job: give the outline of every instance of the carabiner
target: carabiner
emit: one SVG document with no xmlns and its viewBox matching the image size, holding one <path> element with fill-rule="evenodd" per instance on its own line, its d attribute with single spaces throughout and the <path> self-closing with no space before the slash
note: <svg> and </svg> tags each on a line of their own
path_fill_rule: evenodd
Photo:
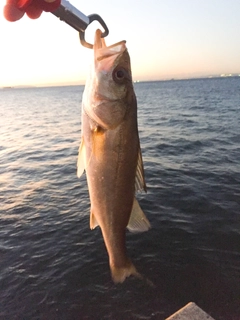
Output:
<svg viewBox="0 0 240 320">
<path fill-rule="evenodd" d="M 85 16 L 82 12 L 77 9 L 71 4 L 66 0 L 61 0 L 61 3 L 59 7 L 54 11 L 52 13 L 63 21 L 70 25 L 72 27 L 79 32 L 80 40 L 81 44 L 86 47 L 92 49 L 93 45 L 85 41 L 85 31 L 89 24 L 94 21 L 98 21 L 101 25 L 105 31 L 102 33 L 102 37 L 106 37 L 109 33 L 109 31 L 105 23 L 102 18 L 98 15 L 96 14 L 92 14 L 88 16 Z"/>
<path fill-rule="evenodd" d="M 94 21 L 98 21 L 101 25 L 103 27 L 104 31 L 101 36 L 102 38 L 106 37 L 109 33 L 108 27 L 106 25 L 104 21 L 99 15 L 95 14 L 92 14 L 88 16 L 89 20 L 89 24 L 88 25 Z M 88 48 L 92 49 L 93 47 L 93 45 L 87 42 L 86 43 L 85 36 L 85 29 L 84 31 L 80 30 L 79 33 L 80 41 L 82 45 Z"/>
</svg>

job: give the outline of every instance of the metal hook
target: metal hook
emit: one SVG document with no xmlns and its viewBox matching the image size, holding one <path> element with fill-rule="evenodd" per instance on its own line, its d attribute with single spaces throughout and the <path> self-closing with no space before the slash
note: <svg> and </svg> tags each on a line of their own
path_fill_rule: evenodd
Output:
<svg viewBox="0 0 240 320">
<path fill-rule="evenodd" d="M 108 27 L 106 25 L 104 21 L 99 15 L 95 14 L 92 14 L 88 16 L 89 20 L 89 24 L 88 25 L 94 21 L 98 21 L 101 25 L 103 27 L 104 31 L 101 36 L 102 38 L 107 36 L 109 33 Z M 80 41 L 83 46 L 90 49 L 93 49 L 93 45 L 87 42 L 86 43 L 85 36 L 85 30 L 80 30 L 79 33 Z"/>
</svg>

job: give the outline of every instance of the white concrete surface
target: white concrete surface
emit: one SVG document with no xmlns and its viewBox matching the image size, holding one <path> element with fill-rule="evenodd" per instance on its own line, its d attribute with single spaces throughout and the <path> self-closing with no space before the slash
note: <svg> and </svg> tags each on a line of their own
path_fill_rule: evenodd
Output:
<svg viewBox="0 0 240 320">
<path fill-rule="evenodd" d="M 205 312 L 194 303 L 192 301 L 185 306 L 169 317 L 165 320 L 215 320 Z"/>
</svg>

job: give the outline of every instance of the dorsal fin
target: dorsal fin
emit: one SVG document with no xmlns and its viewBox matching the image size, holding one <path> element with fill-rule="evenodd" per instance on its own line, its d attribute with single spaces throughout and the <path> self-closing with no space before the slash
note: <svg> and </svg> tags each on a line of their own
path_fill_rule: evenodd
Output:
<svg viewBox="0 0 240 320">
<path fill-rule="evenodd" d="M 141 232 L 148 231 L 151 226 L 149 222 L 138 203 L 138 201 L 134 198 L 132 210 L 129 221 L 127 227 L 127 229 L 131 232 Z"/>
<path fill-rule="evenodd" d="M 136 171 L 135 182 L 135 192 L 144 190 L 146 193 L 146 185 L 144 175 L 144 169 L 143 164 L 141 150 L 139 146 L 138 157 L 138 159 Z"/>
</svg>

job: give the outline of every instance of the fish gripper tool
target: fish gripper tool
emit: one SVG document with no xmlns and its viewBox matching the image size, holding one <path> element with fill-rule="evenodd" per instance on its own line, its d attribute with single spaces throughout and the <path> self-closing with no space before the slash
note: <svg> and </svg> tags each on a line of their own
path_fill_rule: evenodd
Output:
<svg viewBox="0 0 240 320">
<path fill-rule="evenodd" d="M 61 0 L 60 6 L 54 11 L 51 13 L 53 14 L 61 20 L 63 21 L 72 27 L 79 32 L 80 41 L 83 46 L 92 49 L 93 45 L 85 41 L 85 30 L 87 29 L 88 25 L 94 21 L 98 21 L 102 27 L 103 27 L 104 31 L 101 36 L 102 38 L 107 36 L 109 33 L 109 31 L 104 21 L 100 16 L 96 14 L 92 14 L 88 16 L 85 15 L 71 4 L 69 1 L 65 0 Z"/>
</svg>

